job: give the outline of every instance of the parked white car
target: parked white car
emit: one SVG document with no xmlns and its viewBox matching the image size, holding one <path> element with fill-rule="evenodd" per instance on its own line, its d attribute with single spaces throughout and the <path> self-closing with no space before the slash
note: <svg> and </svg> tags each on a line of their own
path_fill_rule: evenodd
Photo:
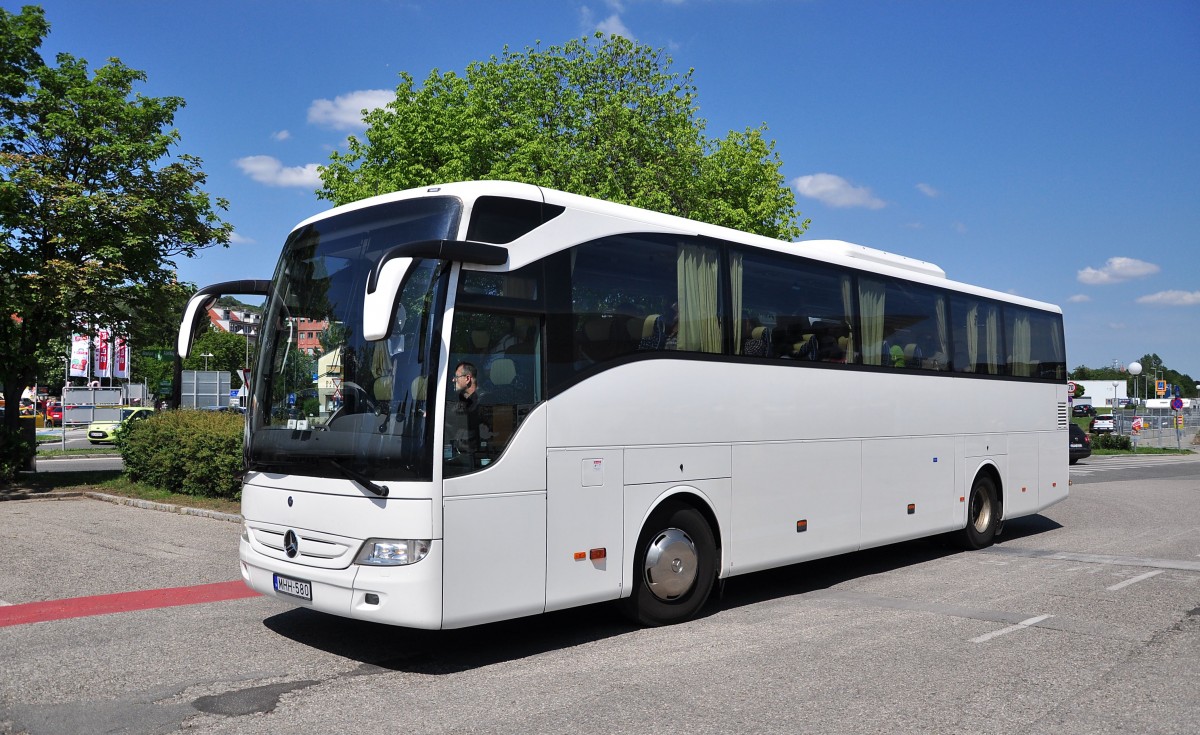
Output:
<svg viewBox="0 0 1200 735">
<path fill-rule="evenodd" d="M 1113 414 L 1098 414 L 1090 421 L 1090 431 L 1093 433 L 1112 433 L 1115 429 L 1115 424 Z"/>
</svg>

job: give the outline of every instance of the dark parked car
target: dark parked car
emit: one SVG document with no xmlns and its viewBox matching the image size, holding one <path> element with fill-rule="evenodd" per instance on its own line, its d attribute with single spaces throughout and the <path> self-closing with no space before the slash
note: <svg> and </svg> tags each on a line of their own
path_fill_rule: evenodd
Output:
<svg viewBox="0 0 1200 735">
<path fill-rule="evenodd" d="M 1076 417 L 1087 417 L 1096 415 L 1095 409 L 1091 405 L 1085 404 L 1073 406 L 1072 415 Z"/>
<path fill-rule="evenodd" d="M 1076 424 L 1072 423 L 1069 427 L 1069 462 L 1072 466 L 1079 460 L 1091 456 L 1091 437 Z"/>
</svg>

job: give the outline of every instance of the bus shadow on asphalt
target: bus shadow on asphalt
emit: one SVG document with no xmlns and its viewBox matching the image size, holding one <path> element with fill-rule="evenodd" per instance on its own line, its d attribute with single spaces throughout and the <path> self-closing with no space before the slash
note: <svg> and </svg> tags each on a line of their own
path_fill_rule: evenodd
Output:
<svg viewBox="0 0 1200 735">
<path fill-rule="evenodd" d="M 393 671 L 434 675 L 452 674 L 634 633 L 642 629 L 624 618 L 613 604 L 599 604 L 455 630 L 431 631 L 404 628 L 334 616 L 300 607 L 266 618 L 263 623 L 271 632 L 313 648 L 360 663 L 353 676 Z M 738 608 L 827 589 L 852 580 L 926 563 L 964 552 L 942 537 L 915 540 L 733 577 L 715 587 L 711 599 L 696 619 L 702 619 Z M 1050 519 L 1037 515 L 1007 522 L 1001 541 L 1032 536 L 1062 527 Z"/>
</svg>

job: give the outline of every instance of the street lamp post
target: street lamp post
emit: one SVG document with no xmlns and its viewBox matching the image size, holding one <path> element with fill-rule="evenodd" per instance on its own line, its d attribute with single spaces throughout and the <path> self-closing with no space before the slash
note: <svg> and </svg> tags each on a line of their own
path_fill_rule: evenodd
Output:
<svg viewBox="0 0 1200 735">
<path fill-rule="evenodd" d="M 199 356 L 205 358 L 205 365 L 204 369 L 207 373 L 208 369 L 208 359 L 215 356 L 207 352 Z"/>
<path fill-rule="evenodd" d="M 1129 373 L 1134 377 L 1134 390 L 1135 398 L 1138 394 L 1137 385 L 1138 376 L 1142 373 L 1142 367 L 1140 363 L 1136 361 L 1129 363 L 1128 369 Z M 1135 401 L 1135 417 L 1137 414 L 1137 404 Z"/>
</svg>

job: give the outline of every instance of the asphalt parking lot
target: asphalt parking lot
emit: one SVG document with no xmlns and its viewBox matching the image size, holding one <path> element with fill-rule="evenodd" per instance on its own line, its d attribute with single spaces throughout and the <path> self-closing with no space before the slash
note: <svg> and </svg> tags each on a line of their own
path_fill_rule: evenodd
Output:
<svg viewBox="0 0 1200 735">
<path fill-rule="evenodd" d="M 179 602 L 180 589 L 209 592 L 237 579 L 237 523 L 86 500 L 0 502 L 6 562 L 0 570 L 0 599 L 14 609 L 82 597 L 101 611 L 0 627 L 0 733 L 255 733 L 394 730 L 429 732 L 646 732 L 666 728 L 690 732 L 958 732 L 1009 733 L 1194 732 L 1200 699 L 1200 457 L 1117 466 L 1092 458 L 1077 466 L 1070 499 L 1038 516 L 1009 522 L 1000 544 L 980 552 L 963 553 L 934 541 L 911 542 L 729 580 L 699 620 L 660 630 L 631 627 L 604 605 L 458 631 L 408 631 L 329 617 L 255 596 Z M 131 592 L 153 592 L 162 604 L 106 611 L 97 600 L 132 605 Z"/>
</svg>

